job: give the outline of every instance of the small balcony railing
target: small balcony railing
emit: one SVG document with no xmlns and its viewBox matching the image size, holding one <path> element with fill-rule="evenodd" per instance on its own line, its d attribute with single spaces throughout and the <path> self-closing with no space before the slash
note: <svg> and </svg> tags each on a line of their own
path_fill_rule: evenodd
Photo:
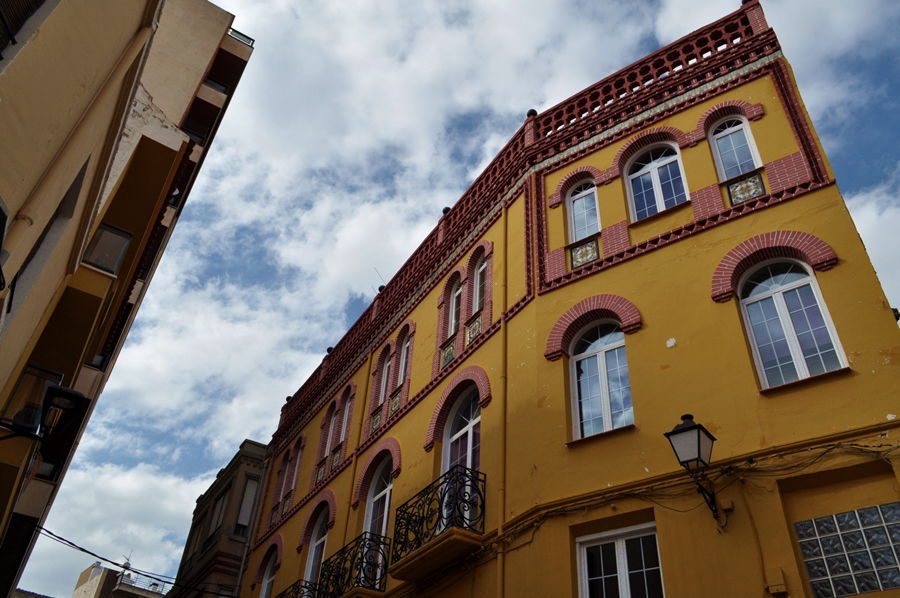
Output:
<svg viewBox="0 0 900 598">
<path fill-rule="evenodd" d="M 320 596 L 317 584 L 302 579 L 297 581 L 285 590 L 278 594 L 275 598 L 319 598 Z"/>
<path fill-rule="evenodd" d="M 396 509 L 394 543 L 391 562 L 395 563 L 450 528 L 459 528 L 478 533 L 484 532 L 486 474 L 457 464 L 424 489 Z"/>
<path fill-rule="evenodd" d="M 388 559 L 390 551 L 390 538 L 369 532 L 364 532 L 323 563 L 318 585 L 319 591 L 318 598 L 338 598 L 354 588 L 362 588 L 384 592 L 386 585 Z"/>
</svg>

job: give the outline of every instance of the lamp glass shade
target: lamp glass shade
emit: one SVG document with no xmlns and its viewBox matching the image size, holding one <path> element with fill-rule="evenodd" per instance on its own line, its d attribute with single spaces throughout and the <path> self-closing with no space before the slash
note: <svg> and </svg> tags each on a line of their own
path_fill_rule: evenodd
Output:
<svg viewBox="0 0 900 598">
<path fill-rule="evenodd" d="M 695 423 L 690 415 L 684 415 L 681 424 L 677 425 L 672 431 L 665 434 L 671 445 L 679 463 L 691 473 L 697 472 L 708 466 L 711 460 L 711 455 L 713 444 L 716 439 L 702 425 Z"/>
</svg>

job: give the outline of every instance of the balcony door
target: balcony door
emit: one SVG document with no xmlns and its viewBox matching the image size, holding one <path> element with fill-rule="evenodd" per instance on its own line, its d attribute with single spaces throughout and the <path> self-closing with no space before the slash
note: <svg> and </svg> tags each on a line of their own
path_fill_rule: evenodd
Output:
<svg viewBox="0 0 900 598">
<path fill-rule="evenodd" d="M 449 417 L 450 424 L 445 442 L 444 471 L 449 471 L 454 465 L 461 465 L 470 469 L 478 470 L 480 465 L 480 407 L 477 389 L 473 387 L 460 398 Z"/>
<path fill-rule="evenodd" d="M 370 491 L 370 495 L 367 501 L 366 531 L 381 536 L 387 535 L 392 487 L 391 468 L 391 460 L 387 458 L 382 461 L 374 475 Z"/>
</svg>

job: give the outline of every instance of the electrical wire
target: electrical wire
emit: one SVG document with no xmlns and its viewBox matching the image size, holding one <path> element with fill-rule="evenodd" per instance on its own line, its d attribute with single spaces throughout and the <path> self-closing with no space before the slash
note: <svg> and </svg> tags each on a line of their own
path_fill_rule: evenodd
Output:
<svg viewBox="0 0 900 598">
<path fill-rule="evenodd" d="M 45 537 L 56 542 L 73 549 L 89 555 L 100 561 L 110 564 L 126 571 L 131 571 L 149 579 L 177 588 L 197 592 L 208 595 L 222 597 L 224 594 L 220 591 L 212 591 L 194 585 L 179 583 L 175 582 L 177 578 L 163 574 L 149 572 L 132 566 L 129 562 L 121 563 L 96 553 L 41 526 L 37 526 L 41 534 Z"/>
</svg>

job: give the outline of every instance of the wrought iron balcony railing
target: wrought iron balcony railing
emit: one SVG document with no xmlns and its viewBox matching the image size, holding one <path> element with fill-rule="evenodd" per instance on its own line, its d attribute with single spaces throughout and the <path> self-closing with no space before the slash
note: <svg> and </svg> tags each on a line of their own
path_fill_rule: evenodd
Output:
<svg viewBox="0 0 900 598">
<path fill-rule="evenodd" d="M 363 588 L 384 592 L 386 585 L 388 558 L 390 551 L 390 539 L 374 533 L 364 532 L 337 552 L 323 563 L 318 585 L 319 589 L 318 598 L 338 598 L 353 588 Z"/>
<path fill-rule="evenodd" d="M 278 594 L 275 598 L 319 598 L 320 594 L 318 589 L 317 584 L 302 579 L 297 581 L 285 590 Z"/>
<path fill-rule="evenodd" d="M 394 543 L 391 563 L 395 563 L 450 528 L 459 528 L 483 534 L 484 528 L 486 474 L 457 464 L 413 497 L 396 509 Z"/>
</svg>

